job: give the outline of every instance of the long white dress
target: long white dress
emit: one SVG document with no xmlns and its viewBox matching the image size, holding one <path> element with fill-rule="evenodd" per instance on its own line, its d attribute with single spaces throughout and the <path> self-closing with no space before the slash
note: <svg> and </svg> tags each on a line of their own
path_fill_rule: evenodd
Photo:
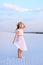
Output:
<svg viewBox="0 0 43 65">
<path fill-rule="evenodd" d="M 23 30 L 21 29 L 17 29 L 16 33 L 17 31 L 18 33 L 18 37 L 16 39 L 15 46 L 23 51 L 26 51 L 27 49 L 24 38 L 23 34 Z"/>
</svg>

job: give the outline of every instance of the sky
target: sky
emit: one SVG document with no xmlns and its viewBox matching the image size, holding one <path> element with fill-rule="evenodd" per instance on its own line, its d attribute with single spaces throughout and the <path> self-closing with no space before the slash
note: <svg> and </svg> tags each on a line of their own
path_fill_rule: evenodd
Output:
<svg viewBox="0 0 43 65">
<path fill-rule="evenodd" d="M 34 28 L 35 25 L 33 26 L 32 24 L 38 24 L 38 25 L 36 25 L 38 27 L 38 29 L 36 29 L 36 32 L 37 30 L 40 29 L 39 31 L 42 31 L 41 29 L 43 29 L 43 27 L 41 27 L 41 25 L 43 26 L 42 24 L 43 24 L 43 0 L 2 0 L 0 1 L 0 24 L 1 25 L 0 28 L 3 28 L 4 29 L 3 27 L 6 25 L 10 24 L 9 25 L 12 24 L 12 28 L 14 26 L 13 23 L 16 23 L 13 20 L 17 21 L 16 20 L 23 20 L 26 21 L 26 23 L 31 25 L 31 29 L 33 27 Z M 36 21 L 36 19 L 38 20 Z M 14 22 L 12 23 L 12 21 Z M 40 26 L 38 27 L 38 25 Z M 29 19 L 29 22 L 28 22 Z M 15 20 L 15 19 L 17 19 Z M 41 23 L 41 25 L 40 24 Z M 34 20 L 33 20 L 34 19 Z M 42 20 L 42 21 L 41 20 Z M 38 23 L 39 23 L 39 24 Z M 7 27 L 7 26 L 6 27 Z M 35 27 L 36 28 L 36 27 Z M 41 28 L 40 28 L 41 27 Z M 34 30 L 34 29 L 33 30 Z"/>
</svg>

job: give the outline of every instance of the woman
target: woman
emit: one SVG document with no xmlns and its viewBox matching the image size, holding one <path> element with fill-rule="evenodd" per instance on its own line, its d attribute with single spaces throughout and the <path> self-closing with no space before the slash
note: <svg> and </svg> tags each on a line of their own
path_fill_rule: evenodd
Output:
<svg viewBox="0 0 43 65">
<path fill-rule="evenodd" d="M 23 33 L 23 29 L 27 27 L 26 26 L 24 23 L 20 22 L 17 24 L 16 34 L 15 34 L 13 42 L 15 45 L 18 49 L 18 58 L 22 58 L 22 52 L 27 50 L 27 49 L 24 38 Z M 14 42 L 15 42 L 16 43 L 14 43 Z"/>
</svg>

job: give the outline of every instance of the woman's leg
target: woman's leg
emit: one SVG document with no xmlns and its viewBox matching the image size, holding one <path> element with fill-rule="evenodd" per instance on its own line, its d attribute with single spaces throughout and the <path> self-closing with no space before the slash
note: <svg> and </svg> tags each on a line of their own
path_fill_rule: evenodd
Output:
<svg viewBox="0 0 43 65">
<path fill-rule="evenodd" d="M 22 50 L 18 49 L 18 58 L 22 58 Z"/>
</svg>

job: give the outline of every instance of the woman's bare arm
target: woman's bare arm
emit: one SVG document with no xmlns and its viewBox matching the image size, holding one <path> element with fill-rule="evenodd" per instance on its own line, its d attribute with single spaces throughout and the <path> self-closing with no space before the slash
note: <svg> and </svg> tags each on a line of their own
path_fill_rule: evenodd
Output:
<svg viewBox="0 0 43 65">
<path fill-rule="evenodd" d="M 23 25 L 23 29 L 27 28 L 26 24 L 22 23 Z"/>
<path fill-rule="evenodd" d="M 13 44 L 15 42 L 18 35 L 18 33 L 17 31 L 14 37 Z"/>
</svg>

